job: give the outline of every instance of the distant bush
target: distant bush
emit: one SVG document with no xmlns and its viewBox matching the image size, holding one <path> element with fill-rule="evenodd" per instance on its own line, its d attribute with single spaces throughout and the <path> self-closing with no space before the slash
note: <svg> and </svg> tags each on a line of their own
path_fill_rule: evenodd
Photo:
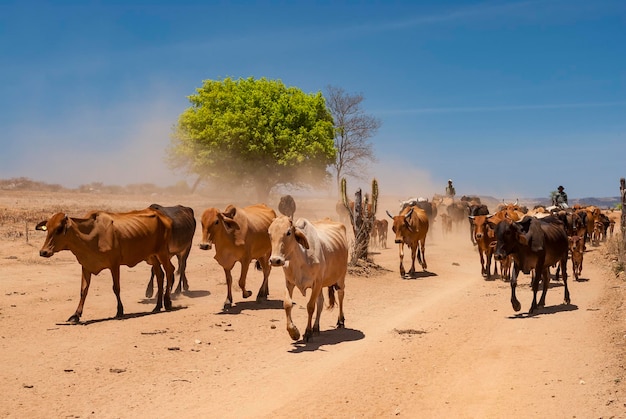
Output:
<svg viewBox="0 0 626 419">
<path fill-rule="evenodd" d="M 49 184 L 42 182 L 34 181 L 28 178 L 24 177 L 17 178 L 5 179 L 0 179 L 0 190 L 25 190 L 48 191 L 54 192 L 57 191 L 65 190 L 62 185 L 56 184 Z"/>
</svg>

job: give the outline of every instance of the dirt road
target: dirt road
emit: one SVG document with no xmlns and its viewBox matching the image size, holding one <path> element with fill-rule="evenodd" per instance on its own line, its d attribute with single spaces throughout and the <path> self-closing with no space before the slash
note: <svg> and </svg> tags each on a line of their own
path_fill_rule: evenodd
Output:
<svg viewBox="0 0 626 419">
<path fill-rule="evenodd" d="M 510 305 L 510 285 L 498 279 L 487 281 L 481 277 L 478 255 L 464 230 L 444 239 L 437 228 L 432 229 L 426 249 L 429 270 L 411 281 L 399 277 L 397 245 L 372 253 L 373 260 L 384 268 L 370 276 L 349 275 L 346 282 L 346 329 L 334 329 L 338 311 L 323 311 L 320 334 L 307 343 L 291 341 L 287 333 L 282 305 L 284 278 L 279 268 L 270 274 L 270 299 L 265 304 L 253 301 L 261 281 L 261 273 L 251 269 L 248 280 L 254 296 L 246 301 L 235 291 L 235 306 L 226 313 L 221 309 L 227 292 L 222 270 L 213 259 L 214 251 L 191 250 L 188 271 L 191 291 L 174 299 L 174 311 L 151 314 L 155 301 L 143 297 L 150 270 L 147 264 L 122 269 L 122 295 L 126 316 L 121 320 L 113 319 L 116 305 L 108 270 L 93 278 L 81 325 L 64 325 L 79 301 L 80 267 L 70 252 L 59 253 L 47 260 L 38 256 L 44 233 L 31 232 L 27 244 L 23 237 L 0 237 L 0 306 L 1 418 L 129 418 L 133 417 L 298 418 L 406 417 L 415 418 L 493 418 L 516 417 L 595 418 L 626 417 L 626 336 L 624 299 L 626 284 L 612 276 L 602 246 L 587 251 L 581 282 L 570 279 L 571 305 L 563 305 L 563 286 L 555 282 L 547 295 L 546 307 L 533 316 L 526 316 L 532 298 L 528 276 L 521 277 L 517 293 L 523 310 L 516 314 Z M 295 294 L 294 320 L 302 331 L 306 321 L 305 297 Z M 42 206 L 45 202 L 4 196 L 0 206 Z M 153 203 L 125 201 L 125 205 L 139 207 Z M 196 217 L 209 203 L 195 203 Z M 310 215 L 322 217 L 322 208 Z M 165 205 L 184 202 L 159 202 Z"/>
</svg>

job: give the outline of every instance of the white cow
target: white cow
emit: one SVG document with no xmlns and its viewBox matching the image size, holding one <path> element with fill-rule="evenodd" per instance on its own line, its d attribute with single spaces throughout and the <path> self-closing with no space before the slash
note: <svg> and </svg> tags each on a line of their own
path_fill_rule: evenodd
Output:
<svg viewBox="0 0 626 419">
<path fill-rule="evenodd" d="M 343 224 L 326 219 L 314 222 L 301 218 L 294 222 L 286 216 L 278 216 L 269 227 L 272 250 L 269 261 L 272 266 L 283 266 L 286 282 L 286 292 L 283 305 L 286 313 L 287 323 L 287 330 L 293 340 L 298 340 L 301 334 L 291 318 L 293 289 L 297 287 L 305 297 L 307 288 L 312 290 L 307 304 L 308 318 L 307 327 L 303 339 L 307 342 L 313 334 L 319 334 L 319 323 L 324 300 L 321 288 L 328 287 L 329 309 L 335 305 L 334 291 L 337 290 L 339 303 L 339 312 L 337 327 L 344 327 L 343 301 L 344 297 L 345 277 L 347 272 L 348 252 L 346 229 Z M 312 325 L 312 317 L 317 304 L 316 322 Z"/>
</svg>

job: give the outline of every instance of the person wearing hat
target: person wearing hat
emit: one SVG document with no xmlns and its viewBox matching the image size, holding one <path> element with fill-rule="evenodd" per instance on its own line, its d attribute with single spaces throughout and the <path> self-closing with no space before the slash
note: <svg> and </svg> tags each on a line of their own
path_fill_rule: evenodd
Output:
<svg viewBox="0 0 626 419">
<path fill-rule="evenodd" d="M 455 195 L 455 189 L 452 183 L 452 181 L 450 178 L 448 181 L 448 184 L 446 188 L 446 196 L 449 197 L 453 198 Z"/>
<path fill-rule="evenodd" d="M 554 204 L 563 208 L 567 208 L 568 206 L 568 199 L 567 195 L 564 190 L 564 187 L 560 185 L 558 188 L 558 192 L 555 196 L 555 202 Z"/>
</svg>

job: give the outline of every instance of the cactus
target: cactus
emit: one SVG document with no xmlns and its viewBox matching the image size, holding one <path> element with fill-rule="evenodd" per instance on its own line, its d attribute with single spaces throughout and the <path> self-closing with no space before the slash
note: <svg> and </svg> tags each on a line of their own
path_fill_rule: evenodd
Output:
<svg viewBox="0 0 626 419">
<path fill-rule="evenodd" d="M 372 230 L 377 208 L 378 192 L 378 182 L 374 178 L 372 182 L 372 190 L 371 197 L 366 193 L 364 197 L 360 188 L 356 190 L 354 205 L 352 206 L 347 196 L 347 183 L 345 178 L 341 179 L 341 191 L 342 201 L 348 213 L 355 240 L 352 247 L 351 265 L 355 265 L 359 259 L 367 260 L 370 235 Z"/>
</svg>

